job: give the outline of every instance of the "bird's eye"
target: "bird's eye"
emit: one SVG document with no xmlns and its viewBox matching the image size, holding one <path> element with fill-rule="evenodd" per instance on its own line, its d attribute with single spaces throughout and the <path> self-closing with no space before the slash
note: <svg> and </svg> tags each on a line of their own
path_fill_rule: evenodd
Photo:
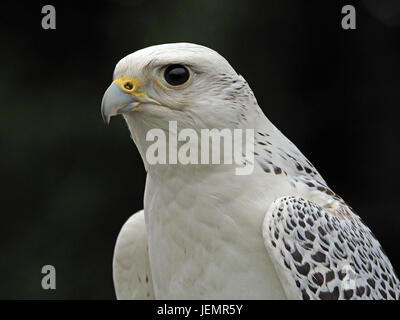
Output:
<svg viewBox="0 0 400 320">
<path fill-rule="evenodd" d="M 169 84 L 173 86 L 178 86 L 182 85 L 188 81 L 190 77 L 190 74 L 188 69 L 184 66 L 180 64 L 172 64 L 174 65 L 169 65 L 165 70 L 164 75 L 165 81 Z"/>
</svg>

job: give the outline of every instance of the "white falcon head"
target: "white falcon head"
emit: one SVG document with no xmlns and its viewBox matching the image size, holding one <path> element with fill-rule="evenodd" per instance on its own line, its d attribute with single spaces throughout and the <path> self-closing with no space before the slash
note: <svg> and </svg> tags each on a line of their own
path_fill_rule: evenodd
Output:
<svg viewBox="0 0 400 320">
<path fill-rule="evenodd" d="M 133 138 L 142 156 L 146 143 L 146 132 L 153 128 L 158 128 L 168 131 L 168 125 L 171 120 L 177 121 L 179 128 L 205 129 L 242 128 L 255 128 L 254 123 L 261 113 L 253 94 L 244 78 L 238 74 L 223 57 L 216 52 L 206 47 L 188 43 L 175 43 L 153 46 L 137 51 L 120 60 L 116 66 L 113 77 L 113 82 L 105 92 L 102 103 L 101 110 L 104 121 L 109 124 L 111 116 L 122 114 L 127 122 Z"/>
</svg>

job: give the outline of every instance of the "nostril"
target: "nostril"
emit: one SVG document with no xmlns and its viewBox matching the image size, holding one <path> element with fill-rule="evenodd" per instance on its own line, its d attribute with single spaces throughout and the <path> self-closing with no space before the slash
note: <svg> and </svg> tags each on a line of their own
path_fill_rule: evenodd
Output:
<svg viewBox="0 0 400 320">
<path fill-rule="evenodd" d="M 124 88 L 128 90 L 132 90 L 133 89 L 133 85 L 132 82 L 129 81 L 124 83 Z"/>
</svg>

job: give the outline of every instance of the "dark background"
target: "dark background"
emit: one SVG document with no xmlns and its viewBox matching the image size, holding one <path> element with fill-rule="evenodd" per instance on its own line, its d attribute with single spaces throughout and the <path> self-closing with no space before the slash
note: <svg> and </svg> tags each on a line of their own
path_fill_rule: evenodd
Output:
<svg viewBox="0 0 400 320">
<path fill-rule="evenodd" d="M 399 155 L 400 59 L 400 1 L 232 1 L 147 1 L 143 0 L 61 4 L 55 1 L 0 6 L 0 171 L 1 177 L 0 202 L 0 299 L 41 299 L 114 299 L 111 264 L 115 240 L 122 225 L 131 214 L 142 208 L 145 174 L 142 162 L 122 118 L 114 118 L 108 128 L 103 125 L 100 113 L 102 95 L 109 84 L 116 62 L 127 54 L 149 45 L 172 42 L 193 42 L 216 49 L 247 79 L 264 111 L 273 123 L 288 136 L 313 163 L 331 187 L 350 204 L 375 233 L 396 269 L 400 271 L 400 211 L 398 207 Z M 41 7 L 46 4 L 55 5 L 57 12 L 57 30 L 42 30 L 41 25 Z M 57 272 L 57 289 L 46 291 L 41 288 L 41 267 L 46 264 L 55 265 Z M 341 9 L 344 4 L 354 4 L 357 14 L 357 30 L 341 29 Z"/>
</svg>

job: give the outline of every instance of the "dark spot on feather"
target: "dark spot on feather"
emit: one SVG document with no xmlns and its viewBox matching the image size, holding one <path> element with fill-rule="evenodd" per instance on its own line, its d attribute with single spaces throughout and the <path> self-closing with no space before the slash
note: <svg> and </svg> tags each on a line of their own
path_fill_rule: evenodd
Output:
<svg viewBox="0 0 400 320">
<path fill-rule="evenodd" d="M 350 289 L 351 290 L 344 290 L 344 297 L 346 300 L 350 300 L 352 298 L 354 291 Z"/>
<path fill-rule="evenodd" d="M 311 173 L 312 171 L 310 168 L 306 167 L 304 168 L 307 173 Z"/>
<path fill-rule="evenodd" d="M 338 243 L 336 242 L 334 242 L 334 244 L 338 251 L 343 254 L 343 252 Z"/>
<path fill-rule="evenodd" d="M 301 235 L 298 230 L 297 232 L 297 236 L 299 240 L 304 241 L 305 240 Z"/>
<path fill-rule="evenodd" d="M 306 232 L 305 230 L 305 234 L 306 238 L 310 240 L 310 241 L 314 241 L 315 237 L 312 233 L 307 230 Z"/>
<path fill-rule="evenodd" d="M 334 273 L 332 270 L 327 272 L 325 277 L 326 279 L 326 283 L 327 283 L 334 279 Z"/>
<path fill-rule="evenodd" d="M 266 172 L 268 173 L 271 172 L 270 168 L 265 164 L 262 162 L 260 164 L 262 169 Z"/>
<path fill-rule="evenodd" d="M 288 243 L 284 240 L 286 239 L 282 239 L 285 247 L 288 252 L 289 250 L 289 253 L 291 249 L 289 245 L 290 244 L 286 244 Z"/>
<path fill-rule="evenodd" d="M 375 282 L 372 278 L 368 278 L 370 279 L 367 279 L 368 284 L 374 289 L 375 289 Z"/>
<path fill-rule="evenodd" d="M 330 190 L 328 188 L 325 192 L 327 193 L 325 194 L 331 195 L 331 196 L 335 194 Z"/>
<path fill-rule="evenodd" d="M 363 287 L 357 287 L 356 290 L 356 295 L 360 297 L 364 294 L 365 290 L 365 288 Z"/>
<path fill-rule="evenodd" d="M 313 244 L 308 242 L 304 244 L 304 248 L 308 249 L 309 250 L 313 249 Z"/>
<path fill-rule="evenodd" d="M 319 272 L 317 272 L 313 274 L 312 278 L 313 282 L 317 284 L 319 286 L 321 286 L 322 285 L 324 280 L 323 275 Z"/>
<path fill-rule="evenodd" d="M 320 226 L 318 228 L 319 233 L 323 236 L 327 235 L 326 234 L 325 230 Z"/>
<path fill-rule="evenodd" d="M 329 247 L 329 245 L 330 245 L 328 241 L 323 238 L 320 238 L 321 242 L 327 246 Z"/>
<path fill-rule="evenodd" d="M 311 291 L 315 294 L 317 290 L 318 289 L 310 285 L 308 287 L 310 290 Z"/>
<path fill-rule="evenodd" d="M 334 292 L 322 291 L 320 292 L 319 297 L 323 300 L 338 300 L 339 296 L 339 290 L 337 286 L 336 286 L 333 291 Z"/>
<path fill-rule="evenodd" d="M 292 254 L 292 256 L 296 262 L 301 263 L 302 261 L 302 256 L 298 250 L 297 249 L 296 247 L 295 250 Z"/>
<path fill-rule="evenodd" d="M 303 275 L 306 276 L 307 276 L 310 270 L 310 265 L 307 263 L 304 264 L 299 266 L 295 264 L 295 266 L 298 272 Z"/>
<path fill-rule="evenodd" d="M 282 169 L 279 167 L 274 166 L 274 168 L 273 168 L 276 175 L 277 173 L 277 175 L 282 173 Z"/>
<path fill-rule="evenodd" d="M 302 299 L 305 300 L 310 300 L 310 298 L 305 289 L 304 289 L 300 292 L 302 292 Z"/>
<path fill-rule="evenodd" d="M 325 261 L 326 257 L 326 255 L 320 251 L 318 251 L 313 255 L 311 257 L 312 259 L 317 262 L 321 263 Z"/>
</svg>

